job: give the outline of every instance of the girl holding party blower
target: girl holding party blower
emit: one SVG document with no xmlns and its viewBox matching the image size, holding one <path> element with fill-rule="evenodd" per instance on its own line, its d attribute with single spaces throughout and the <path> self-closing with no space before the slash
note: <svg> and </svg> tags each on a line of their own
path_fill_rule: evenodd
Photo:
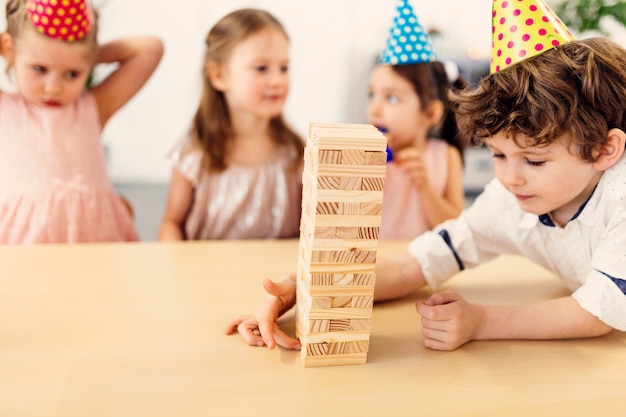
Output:
<svg viewBox="0 0 626 417">
<path fill-rule="evenodd" d="M 465 86 L 464 81 L 457 77 L 451 83 L 442 62 L 436 61 L 429 36 L 420 24 L 408 0 L 399 0 L 390 33 L 378 63 L 371 72 L 369 82 L 369 96 L 367 112 L 368 122 L 378 127 L 388 139 L 388 157 L 380 232 L 380 238 L 412 238 L 432 228 L 445 220 L 459 216 L 464 206 L 464 192 L 462 182 L 462 155 L 467 139 L 459 131 L 447 97 L 449 92 Z"/>
</svg>

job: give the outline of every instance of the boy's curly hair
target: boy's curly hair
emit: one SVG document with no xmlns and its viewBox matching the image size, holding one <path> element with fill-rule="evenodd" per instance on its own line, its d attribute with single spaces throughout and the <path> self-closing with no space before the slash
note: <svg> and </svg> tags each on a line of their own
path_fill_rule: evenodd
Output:
<svg viewBox="0 0 626 417">
<path fill-rule="evenodd" d="M 606 142 L 609 129 L 618 128 L 626 132 L 626 50 L 617 44 L 605 38 L 591 38 L 570 42 L 483 78 L 475 89 L 451 94 L 452 107 L 456 114 L 459 128 L 471 137 L 474 145 L 481 145 L 485 139 L 503 131 L 520 146 L 546 146 L 563 136 L 568 139 L 579 157 L 590 162 L 595 161 L 593 150 Z"/>
</svg>

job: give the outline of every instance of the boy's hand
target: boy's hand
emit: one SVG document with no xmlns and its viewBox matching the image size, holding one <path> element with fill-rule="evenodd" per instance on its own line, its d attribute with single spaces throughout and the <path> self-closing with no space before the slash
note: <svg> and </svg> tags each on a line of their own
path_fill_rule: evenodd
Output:
<svg viewBox="0 0 626 417">
<path fill-rule="evenodd" d="M 456 293 L 451 291 L 445 291 L 433 294 L 426 302 L 416 302 L 416 311 L 421 315 L 422 331 L 425 347 L 437 350 L 454 350 L 472 339 L 481 321 L 481 311 L 479 306 L 468 303 Z"/>
<path fill-rule="evenodd" d="M 281 330 L 276 322 L 281 315 L 292 307 L 295 303 L 296 284 L 294 277 L 288 277 L 277 282 L 267 279 L 263 281 L 263 285 L 269 296 L 263 301 L 254 316 L 243 316 L 231 322 L 224 331 L 228 335 L 238 331 L 246 343 L 252 346 L 266 346 L 271 349 L 275 348 L 277 344 L 288 349 L 300 350 L 300 344 L 298 339 L 291 337 Z"/>
</svg>

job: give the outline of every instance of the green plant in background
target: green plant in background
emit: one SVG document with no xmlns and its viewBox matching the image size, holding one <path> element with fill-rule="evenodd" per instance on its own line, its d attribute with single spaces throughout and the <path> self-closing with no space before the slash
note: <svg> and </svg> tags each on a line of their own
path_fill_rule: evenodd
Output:
<svg viewBox="0 0 626 417">
<path fill-rule="evenodd" d="M 601 27 L 601 22 L 604 18 L 611 17 L 626 28 L 626 1 L 622 0 L 560 0 L 553 8 L 554 11 L 569 28 L 580 33 L 591 31 L 596 31 L 606 35 L 606 31 Z"/>
</svg>

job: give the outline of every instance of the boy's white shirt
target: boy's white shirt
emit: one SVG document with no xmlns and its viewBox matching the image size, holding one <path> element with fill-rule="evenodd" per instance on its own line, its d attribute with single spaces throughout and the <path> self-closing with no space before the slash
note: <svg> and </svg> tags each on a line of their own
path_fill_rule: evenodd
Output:
<svg viewBox="0 0 626 417">
<path fill-rule="evenodd" d="M 469 268 L 485 262 L 503 253 L 524 255 L 558 275 L 582 307 L 613 328 L 626 332 L 626 296 L 608 276 L 626 280 L 626 153 L 616 165 L 605 172 L 592 195 L 581 212 L 563 228 L 547 226 L 541 223 L 538 216 L 522 211 L 514 197 L 495 179 L 486 186 L 484 191 L 458 219 L 446 221 L 432 231 L 419 236 L 410 243 L 408 249 L 420 264 L 427 282 L 433 290 L 460 270 L 453 252 L 438 232 L 445 230 L 448 234 L 452 245 L 465 267 Z"/>
</svg>

